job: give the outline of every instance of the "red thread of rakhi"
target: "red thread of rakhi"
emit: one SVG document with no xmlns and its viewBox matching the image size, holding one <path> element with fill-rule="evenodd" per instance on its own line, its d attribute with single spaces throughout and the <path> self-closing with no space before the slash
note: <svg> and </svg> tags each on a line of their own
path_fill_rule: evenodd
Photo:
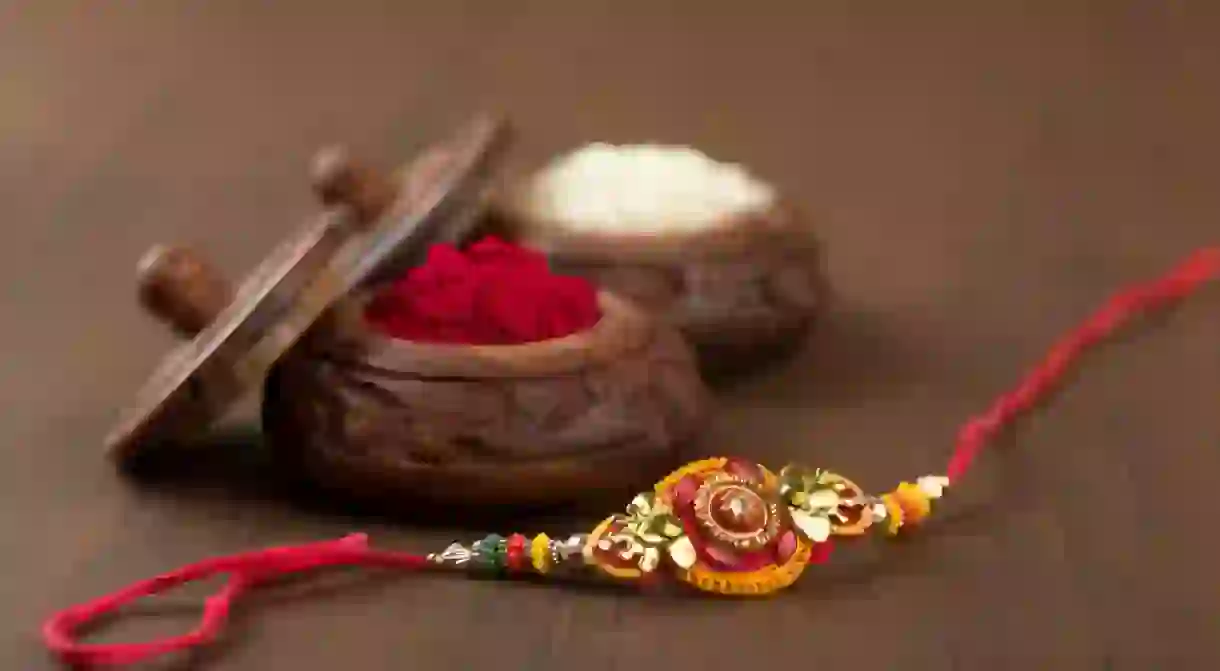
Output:
<svg viewBox="0 0 1220 671">
<path fill-rule="evenodd" d="M 1148 284 L 1133 286 L 1117 293 L 1076 329 L 1060 340 L 1017 388 L 998 398 L 988 411 L 967 421 L 959 431 L 955 448 L 946 470 L 947 477 L 954 483 L 965 473 L 982 447 L 1015 419 L 1049 395 L 1084 352 L 1097 344 L 1134 319 L 1187 297 L 1203 284 L 1220 276 L 1220 246 L 1198 250 L 1165 276 Z"/>
<path fill-rule="evenodd" d="M 65 663 L 88 665 L 122 665 L 136 663 L 153 657 L 202 646 L 218 638 L 236 601 L 252 588 L 285 576 L 328 567 L 361 565 L 410 571 L 430 567 L 429 557 L 371 549 L 364 534 L 354 534 L 338 540 L 271 549 L 206 560 L 135 584 L 112 594 L 59 612 L 47 620 L 42 630 L 45 646 Z M 1220 277 L 1220 247 L 1198 251 L 1161 279 L 1117 293 L 1079 327 L 1057 343 L 1017 388 L 999 398 L 988 411 L 967 421 L 961 429 L 946 474 L 953 483 L 963 476 L 984 444 L 1050 393 L 1081 355 L 1133 319 L 1183 299 L 1209 280 Z M 74 638 L 80 628 L 143 597 L 160 594 L 180 585 L 217 575 L 229 576 L 224 588 L 204 601 L 202 618 L 195 630 L 181 636 L 143 643 L 102 645 L 80 643 Z"/>
</svg>

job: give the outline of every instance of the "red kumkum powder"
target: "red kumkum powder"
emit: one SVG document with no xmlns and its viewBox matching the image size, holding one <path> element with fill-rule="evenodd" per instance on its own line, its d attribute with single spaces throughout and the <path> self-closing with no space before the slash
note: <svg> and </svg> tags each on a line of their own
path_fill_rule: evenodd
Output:
<svg viewBox="0 0 1220 671">
<path fill-rule="evenodd" d="M 544 255 L 489 236 L 473 244 L 464 252 L 449 244 L 432 245 L 424 263 L 389 285 L 372 300 L 364 316 L 375 328 L 395 338 L 414 342 L 479 345 L 512 345 L 562 337 L 591 328 L 601 317 L 594 286 L 583 278 L 551 274 Z"/>
</svg>

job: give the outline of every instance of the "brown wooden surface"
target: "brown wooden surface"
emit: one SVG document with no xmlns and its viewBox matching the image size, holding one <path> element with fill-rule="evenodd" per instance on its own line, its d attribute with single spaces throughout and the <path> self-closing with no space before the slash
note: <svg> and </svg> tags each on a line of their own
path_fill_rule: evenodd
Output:
<svg viewBox="0 0 1220 671">
<path fill-rule="evenodd" d="M 0 571 L 1 668 L 51 668 L 35 641 L 36 626 L 45 613 L 189 560 L 263 544 L 330 537 L 363 526 L 389 546 L 426 549 L 453 533 L 350 517 L 276 496 L 256 475 L 197 465 L 191 480 L 134 487 L 103 462 L 99 439 L 171 337 L 138 314 L 131 267 L 150 242 L 175 241 L 203 248 L 229 273 L 249 268 L 312 207 L 306 164 L 314 149 L 339 139 L 388 166 L 477 107 L 499 106 L 520 124 L 519 157 L 528 162 L 591 139 L 687 142 L 771 176 L 818 222 L 841 305 L 801 358 L 727 393 L 705 453 L 733 451 L 777 463 L 792 457 L 835 468 L 874 488 L 935 468 L 946 456 L 956 425 L 1010 384 L 1028 363 L 1117 284 L 1154 274 L 1195 246 L 1220 240 L 1220 197 L 1215 186 L 1220 112 L 1220 7 L 1213 2 L 863 2 L 852 0 L 773 2 L 306 2 L 7 2 L 0 5 L 0 214 L 3 218 L 0 419 L 3 442 Z M 1075 384 L 986 460 L 954 504 L 957 515 L 906 548 L 852 550 L 778 600 L 748 603 L 668 600 L 458 581 L 401 579 L 294 598 L 281 593 L 262 599 L 203 667 L 222 669 L 554 669 L 735 668 L 764 661 L 839 669 L 1205 669 L 1220 666 L 1220 546 L 1210 532 L 1220 511 L 1220 292 L 1214 291 L 1094 358 Z"/>
</svg>

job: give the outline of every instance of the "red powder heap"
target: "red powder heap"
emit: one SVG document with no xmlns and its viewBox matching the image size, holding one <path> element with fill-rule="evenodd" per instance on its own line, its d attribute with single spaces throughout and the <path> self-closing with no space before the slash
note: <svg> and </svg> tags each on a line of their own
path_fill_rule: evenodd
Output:
<svg viewBox="0 0 1220 671">
<path fill-rule="evenodd" d="M 436 244 L 430 249 L 425 262 L 385 288 L 369 305 L 365 316 L 374 327 L 395 338 L 418 342 L 481 345 L 504 345 L 526 343 L 566 336 L 592 327 L 601 318 L 594 287 L 582 278 L 553 275 L 543 255 L 489 236 L 470 246 L 464 253 L 451 244 Z"/>
</svg>

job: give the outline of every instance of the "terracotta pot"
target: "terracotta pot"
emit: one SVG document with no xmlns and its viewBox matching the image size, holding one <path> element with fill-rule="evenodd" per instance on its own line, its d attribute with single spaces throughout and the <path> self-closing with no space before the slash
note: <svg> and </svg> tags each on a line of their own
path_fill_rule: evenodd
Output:
<svg viewBox="0 0 1220 671">
<path fill-rule="evenodd" d="M 468 504 L 517 505 L 561 502 L 586 498 L 590 490 L 619 489 L 635 491 L 657 479 L 680 460 L 679 448 L 697 436 L 703 425 L 708 398 L 688 347 L 676 331 L 624 300 L 604 291 L 598 298 L 604 316 L 592 330 L 563 338 L 514 346 L 473 346 L 422 344 L 393 339 L 367 331 L 347 348 L 328 341 L 324 355 L 304 340 L 278 362 L 265 384 L 264 423 L 271 443 L 282 458 L 293 460 L 313 481 L 361 498 Z"/>
</svg>

